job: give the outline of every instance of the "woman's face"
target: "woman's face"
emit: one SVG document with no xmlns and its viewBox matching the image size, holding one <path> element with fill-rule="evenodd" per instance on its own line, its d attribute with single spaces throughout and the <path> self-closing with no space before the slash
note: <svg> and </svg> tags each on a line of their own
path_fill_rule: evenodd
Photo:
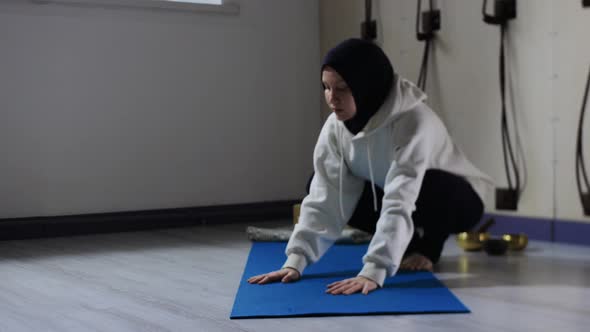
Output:
<svg viewBox="0 0 590 332">
<path fill-rule="evenodd" d="M 326 102 L 330 108 L 336 115 L 337 119 L 341 121 L 345 121 L 354 117 L 356 113 L 356 105 L 351 90 L 339 74 L 331 67 L 328 66 L 324 68 L 322 75 L 322 80 Z"/>
</svg>

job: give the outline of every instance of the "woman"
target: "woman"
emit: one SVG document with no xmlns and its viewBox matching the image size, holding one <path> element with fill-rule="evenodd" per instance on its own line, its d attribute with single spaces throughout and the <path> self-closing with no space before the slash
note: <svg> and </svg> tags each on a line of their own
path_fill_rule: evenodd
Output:
<svg viewBox="0 0 590 332">
<path fill-rule="evenodd" d="M 322 79 L 326 101 L 332 111 L 321 131 L 314 153 L 314 174 L 308 194 L 302 202 L 300 218 L 287 245 L 287 260 L 280 270 L 249 278 L 250 283 L 264 284 L 277 281 L 288 282 L 298 280 L 306 266 L 317 261 L 335 241 L 346 224 L 373 233 L 373 238 L 363 259 L 364 266 L 357 276 L 328 285 L 326 292 L 332 294 L 368 293 L 382 286 L 386 277 L 394 275 L 399 268 L 430 270 L 440 257 L 444 243 L 450 234 L 471 229 L 480 219 L 483 212 L 483 196 L 492 183 L 488 177 L 472 165 L 452 141 L 443 123 L 425 103 L 426 95 L 410 82 L 395 74 L 390 62 L 381 48 L 371 42 L 358 39 L 349 39 L 339 44 L 326 55 L 322 67 Z"/>
</svg>

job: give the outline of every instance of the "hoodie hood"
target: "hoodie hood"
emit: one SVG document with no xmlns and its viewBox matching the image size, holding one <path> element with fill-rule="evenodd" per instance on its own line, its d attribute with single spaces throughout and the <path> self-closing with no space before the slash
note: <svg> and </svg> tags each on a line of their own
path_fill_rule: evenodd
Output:
<svg viewBox="0 0 590 332">
<path fill-rule="evenodd" d="M 382 105 L 369 120 L 364 127 L 361 132 L 358 133 L 355 138 L 364 137 L 370 135 L 384 126 L 395 120 L 397 117 L 405 112 L 413 109 L 427 99 L 427 95 L 418 87 L 410 81 L 395 74 L 393 87 L 387 98 Z"/>
</svg>

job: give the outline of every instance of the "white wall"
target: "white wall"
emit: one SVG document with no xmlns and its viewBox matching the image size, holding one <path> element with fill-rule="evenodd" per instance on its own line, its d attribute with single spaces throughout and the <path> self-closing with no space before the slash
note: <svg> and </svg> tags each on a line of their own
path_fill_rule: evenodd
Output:
<svg viewBox="0 0 590 332">
<path fill-rule="evenodd" d="M 576 192 L 575 173 L 575 145 L 576 135 L 584 89 L 590 64 L 590 44 L 587 40 L 590 29 L 590 8 L 580 9 L 580 1 L 567 0 L 569 1 L 553 1 L 550 9 L 553 13 L 553 48 L 552 52 L 554 80 L 554 90 L 552 104 L 556 137 L 555 146 L 556 165 L 555 170 L 557 184 L 555 193 L 557 214 L 559 218 L 580 219 L 582 215 L 578 196 Z M 584 125 L 584 152 L 587 172 L 590 172 L 590 100 L 586 109 L 586 117 Z M 590 222 L 590 217 L 585 217 L 585 222 Z"/>
<path fill-rule="evenodd" d="M 518 18 L 511 23 L 509 39 L 510 83 L 514 92 L 513 104 L 525 158 L 528 168 L 528 182 L 516 215 L 574 220 L 590 222 L 590 218 L 584 217 L 575 186 L 574 159 L 575 136 L 587 70 L 590 63 L 590 45 L 584 36 L 590 29 L 590 9 L 582 9 L 580 0 L 518 0 Z M 500 100 L 498 75 L 499 28 L 485 24 L 482 20 L 481 9 L 482 1 L 445 0 L 437 1 L 442 12 L 442 27 L 437 39 L 429 70 L 427 91 L 430 103 L 447 125 L 452 135 L 474 163 L 494 178 L 500 187 L 507 187 L 502 157 L 500 127 Z M 404 76 L 415 81 L 418 75 L 423 46 L 415 37 L 416 2 L 400 0 L 373 0 L 379 27 L 379 42 L 390 57 L 396 70 Z M 342 39 L 360 35 L 359 23 L 363 20 L 364 0 L 349 0 L 343 3 L 338 0 L 321 0 L 322 50 L 326 50 Z M 511 213 L 503 211 L 494 211 L 493 199 L 488 201 L 488 212 Z M 586 141 L 590 131 L 590 121 L 585 121 Z M 586 159 L 589 164 L 590 144 L 586 144 Z"/>
<path fill-rule="evenodd" d="M 303 197 L 305 183 L 312 167 L 311 155 L 320 124 L 319 56 L 319 28 L 318 5 L 315 0 L 240 0 L 240 14 L 236 16 L 215 14 L 48 5 L 36 5 L 24 0 L 7 0 L 0 3 L 0 218 L 61 215 L 270 201 Z"/>
<path fill-rule="evenodd" d="M 360 34 L 360 23 L 364 16 L 364 1 L 356 0 L 320 0 L 320 49 L 322 58 L 333 47 L 343 40 L 350 37 L 358 37 Z M 321 112 L 322 120 L 325 121 L 331 112 L 326 104 L 322 102 Z"/>
</svg>

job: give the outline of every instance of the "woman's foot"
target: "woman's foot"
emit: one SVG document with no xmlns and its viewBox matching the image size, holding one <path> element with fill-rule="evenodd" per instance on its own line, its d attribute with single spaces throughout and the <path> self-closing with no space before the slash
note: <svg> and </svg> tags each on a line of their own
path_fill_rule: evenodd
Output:
<svg viewBox="0 0 590 332">
<path fill-rule="evenodd" d="M 433 264 L 431 260 L 421 254 L 417 253 L 412 253 L 403 259 L 400 268 L 403 270 L 411 270 L 416 271 L 420 270 L 433 272 Z"/>
</svg>

